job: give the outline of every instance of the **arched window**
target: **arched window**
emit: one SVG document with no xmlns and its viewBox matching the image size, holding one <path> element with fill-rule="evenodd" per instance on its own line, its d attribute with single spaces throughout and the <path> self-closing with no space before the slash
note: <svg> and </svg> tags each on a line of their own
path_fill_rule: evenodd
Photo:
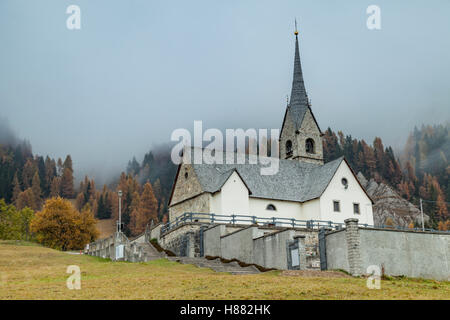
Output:
<svg viewBox="0 0 450 320">
<path fill-rule="evenodd" d="M 307 153 L 313 153 L 311 154 L 315 153 L 314 146 L 314 140 L 310 138 L 309 138 L 306 140 L 305 147 Z"/>
<path fill-rule="evenodd" d="M 272 204 L 268 204 L 270 205 L 267 205 L 266 210 L 275 211 L 276 211 L 276 207 Z"/>
<path fill-rule="evenodd" d="M 288 156 L 292 155 L 292 142 L 291 140 L 287 140 L 286 143 L 286 155 Z"/>
</svg>

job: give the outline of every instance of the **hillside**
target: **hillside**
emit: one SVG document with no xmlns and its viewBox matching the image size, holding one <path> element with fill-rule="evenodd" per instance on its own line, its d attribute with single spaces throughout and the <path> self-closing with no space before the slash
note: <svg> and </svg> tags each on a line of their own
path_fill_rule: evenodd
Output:
<svg viewBox="0 0 450 320">
<path fill-rule="evenodd" d="M 417 207 L 402 197 L 390 186 L 384 183 L 377 183 L 373 178 L 369 181 L 359 172 L 357 176 L 361 184 L 366 190 L 374 202 L 373 208 L 374 222 L 375 225 L 385 225 L 391 220 L 392 225 L 407 228 L 412 223 L 416 226 L 421 226 L 421 212 Z M 424 213 L 424 221 L 426 224 L 429 220 L 429 216 Z"/>
<path fill-rule="evenodd" d="M 450 283 L 430 280 L 409 279 L 385 280 L 381 281 L 381 290 L 371 290 L 366 287 L 366 279 L 352 278 L 342 273 L 324 272 L 294 276 L 292 272 L 281 273 L 276 271 L 257 275 L 243 275 L 237 276 L 224 273 L 217 273 L 209 269 L 199 268 L 189 265 L 183 265 L 163 259 L 147 263 L 134 263 L 112 262 L 101 258 L 65 253 L 31 244 L 0 241 L 0 299 L 161 299 L 450 299 Z M 68 265 L 78 265 L 81 271 L 81 290 L 68 290 L 65 282 L 69 276 L 66 272 Z"/>
</svg>

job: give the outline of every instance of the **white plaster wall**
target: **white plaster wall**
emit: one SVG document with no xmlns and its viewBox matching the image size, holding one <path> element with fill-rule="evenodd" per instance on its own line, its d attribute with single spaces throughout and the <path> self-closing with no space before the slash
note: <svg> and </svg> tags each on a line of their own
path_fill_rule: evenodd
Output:
<svg viewBox="0 0 450 320">
<path fill-rule="evenodd" d="M 320 200 L 318 199 L 313 199 L 302 204 L 302 220 L 320 220 Z"/>
<path fill-rule="evenodd" d="M 213 194 L 212 194 L 210 202 L 211 213 L 218 214 L 222 214 L 222 200 L 221 193 L 220 191 Z"/>
<path fill-rule="evenodd" d="M 211 202 L 217 201 L 214 205 L 217 209 L 217 203 L 220 203 L 220 208 L 221 212 L 216 212 L 214 213 L 228 214 L 226 215 L 237 214 L 242 214 L 247 215 L 250 213 L 249 208 L 249 193 L 247 188 L 237 173 L 233 172 L 221 189 L 220 196 L 215 199 Z"/>
<path fill-rule="evenodd" d="M 300 203 L 285 201 L 280 201 L 268 199 L 254 198 L 250 197 L 249 201 L 250 211 L 250 215 L 254 216 L 266 218 L 276 217 L 285 218 L 289 218 L 302 219 L 301 210 L 301 205 Z M 276 207 L 277 211 L 266 210 L 267 205 L 272 204 Z"/>
<path fill-rule="evenodd" d="M 346 163 L 343 160 L 330 183 L 320 199 L 320 220 L 330 220 L 339 223 L 343 223 L 346 218 L 357 218 L 360 223 L 366 223 L 373 226 L 373 219 L 372 204 L 370 199 L 359 184 Z M 340 200 L 340 212 L 333 212 L 333 200 Z M 360 203 L 360 214 L 353 214 L 353 203 Z M 348 187 L 346 190 L 340 181 L 345 177 L 348 181 Z"/>
</svg>

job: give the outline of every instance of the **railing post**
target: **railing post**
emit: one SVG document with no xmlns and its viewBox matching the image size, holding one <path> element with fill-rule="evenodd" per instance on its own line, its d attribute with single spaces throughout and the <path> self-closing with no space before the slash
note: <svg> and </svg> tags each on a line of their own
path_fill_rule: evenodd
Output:
<svg viewBox="0 0 450 320">
<path fill-rule="evenodd" d="M 256 224 L 256 216 L 252 216 L 252 224 Z"/>
<path fill-rule="evenodd" d="M 292 220 L 292 227 L 295 227 L 295 219 L 294 218 L 290 219 Z"/>
<path fill-rule="evenodd" d="M 190 222 L 194 221 L 193 220 L 193 213 L 191 213 L 193 212 L 189 213 L 190 218 Z"/>
<path fill-rule="evenodd" d="M 275 227 L 276 223 L 276 218 L 274 217 L 272 217 L 272 221 Z"/>
<path fill-rule="evenodd" d="M 215 214 L 213 214 L 215 213 L 211 214 L 211 223 L 214 223 L 215 218 Z"/>
<path fill-rule="evenodd" d="M 235 224 L 235 216 L 233 213 L 232 218 L 232 224 Z"/>
</svg>

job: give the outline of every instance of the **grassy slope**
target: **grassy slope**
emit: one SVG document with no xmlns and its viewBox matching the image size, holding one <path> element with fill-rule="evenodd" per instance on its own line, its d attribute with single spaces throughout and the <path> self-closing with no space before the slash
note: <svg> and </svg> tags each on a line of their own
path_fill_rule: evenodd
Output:
<svg viewBox="0 0 450 320">
<path fill-rule="evenodd" d="M 103 239 L 108 237 L 114 233 L 116 225 L 115 224 L 115 220 L 113 219 L 105 219 L 101 220 L 98 220 L 97 227 L 100 233 L 98 239 Z"/>
<path fill-rule="evenodd" d="M 365 279 L 349 278 L 319 278 L 282 276 L 278 271 L 257 275 L 234 276 L 188 265 L 181 265 L 164 259 L 148 263 L 113 262 L 95 257 L 68 254 L 31 244 L 8 241 L 0 241 L 0 299 L 450 299 L 450 283 L 425 280 L 406 279 L 381 282 L 381 290 L 367 290 Z M 69 290 L 66 286 L 66 268 L 70 265 L 78 265 L 82 272 L 82 290 Z"/>
</svg>

